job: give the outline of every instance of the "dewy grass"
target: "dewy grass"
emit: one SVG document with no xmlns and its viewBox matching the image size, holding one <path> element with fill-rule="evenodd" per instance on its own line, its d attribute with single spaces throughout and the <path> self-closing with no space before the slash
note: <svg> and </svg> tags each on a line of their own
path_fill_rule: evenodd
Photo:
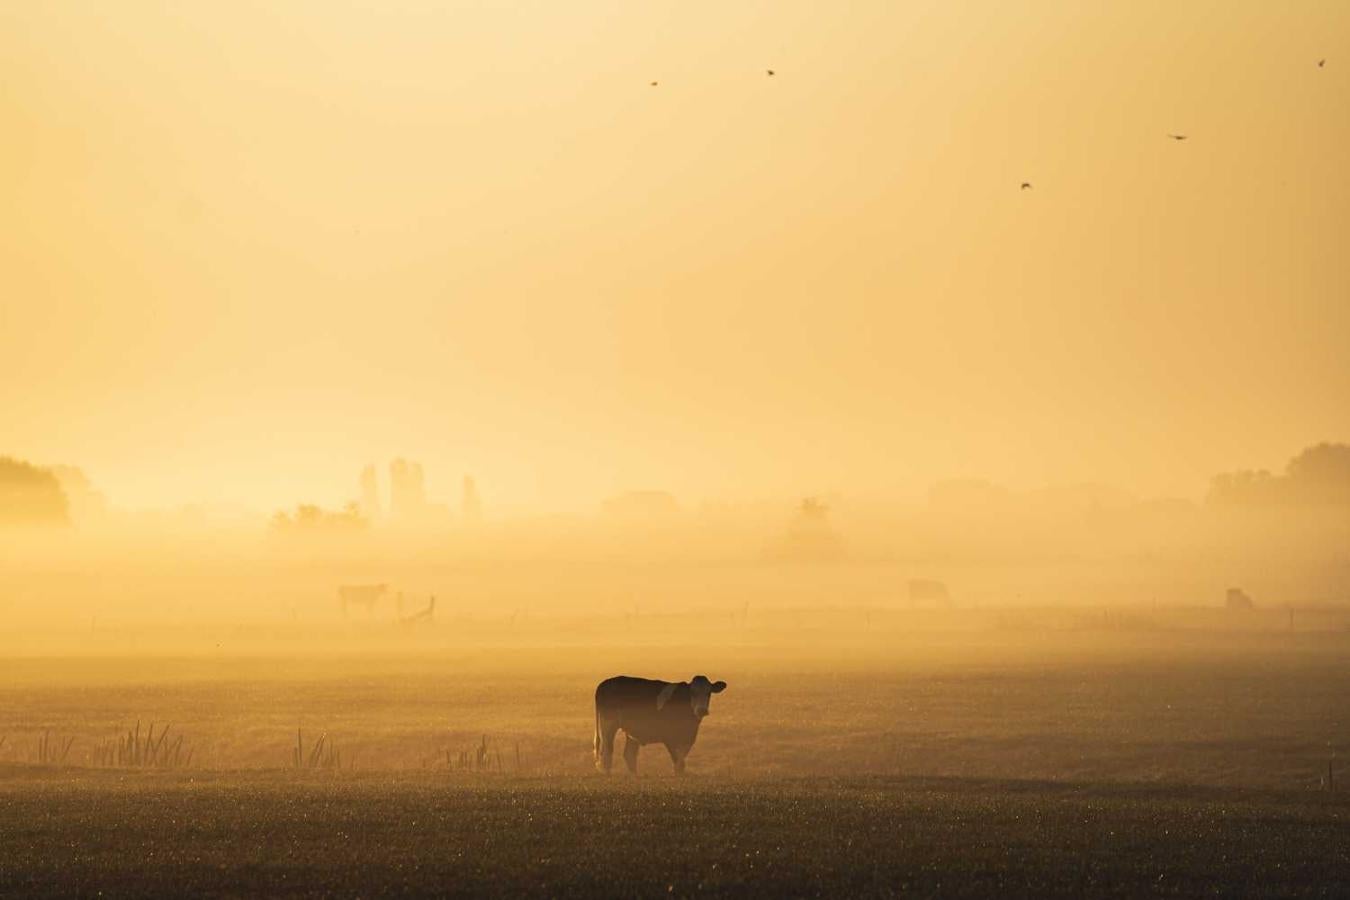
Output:
<svg viewBox="0 0 1350 900">
<path fill-rule="evenodd" d="M 150 723 L 143 740 L 140 735 L 141 724 L 139 719 L 134 728 L 127 731 L 125 735 L 102 741 L 95 745 L 90 760 L 95 767 L 176 769 L 190 766 L 194 749 L 185 745 L 183 734 L 176 734 L 173 740 L 169 741 L 170 726 L 166 724 L 156 737 L 154 723 Z"/>
</svg>

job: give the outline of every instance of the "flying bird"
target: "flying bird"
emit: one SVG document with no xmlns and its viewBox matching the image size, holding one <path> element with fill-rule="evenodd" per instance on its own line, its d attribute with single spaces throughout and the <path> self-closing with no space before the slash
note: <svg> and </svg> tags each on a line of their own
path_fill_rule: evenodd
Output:
<svg viewBox="0 0 1350 900">
<path fill-rule="evenodd" d="M 1319 68 L 1323 68 L 1325 65 L 1326 60 L 1324 59 L 1320 59 L 1317 64 Z"/>
<path fill-rule="evenodd" d="M 1167 136 L 1172 139 L 1176 141 L 1183 141 L 1187 139 L 1187 135 L 1177 134 L 1170 134 L 1170 132 Z"/>
<path fill-rule="evenodd" d="M 1025 190 L 1032 189 L 1033 185 L 1029 182 L 1022 182 L 1020 186 L 1020 190 Z"/>
<path fill-rule="evenodd" d="M 651 84 L 649 85 L 653 87 L 658 86 L 658 82 L 657 81 L 653 81 L 649 83 Z"/>
<path fill-rule="evenodd" d="M 771 69 L 769 69 L 765 71 L 767 71 L 767 75 L 771 77 L 775 75 L 775 71 Z"/>
</svg>

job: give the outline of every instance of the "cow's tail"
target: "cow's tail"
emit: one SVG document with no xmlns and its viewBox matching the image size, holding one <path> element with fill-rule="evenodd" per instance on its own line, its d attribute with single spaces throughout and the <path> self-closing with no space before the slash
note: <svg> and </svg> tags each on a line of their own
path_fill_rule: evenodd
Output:
<svg viewBox="0 0 1350 900">
<path fill-rule="evenodd" d="M 597 702 L 595 712 L 594 754 L 595 765 L 598 770 L 601 766 L 602 754 L 602 741 L 601 734 L 599 705 Z"/>
</svg>

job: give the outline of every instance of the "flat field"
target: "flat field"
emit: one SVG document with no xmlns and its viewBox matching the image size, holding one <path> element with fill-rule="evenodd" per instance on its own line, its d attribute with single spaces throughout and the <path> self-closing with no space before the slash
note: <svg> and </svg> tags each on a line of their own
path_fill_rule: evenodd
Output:
<svg viewBox="0 0 1350 900">
<path fill-rule="evenodd" d="M 1140 787 L 983 780 L 873 777 L 626 779 L 587 777 L 462 777 L 441 773 L 342 773 L 339 777 L 258 772 L 161 774 L 21 772 L 9 767 L 0 773 L 1 893 L 8 895 L 233 895 L 364 896 L 447 894 L 501 895 L 1016 896 L 1345 896 L 1350 889 L 1350 803 L 1330 795 L 1174 787 Z"/>
<path fill-rule="evenodd" d="M 456 633 L 277 636 L 175 637 L 160 643 L 194 653 L 112 652 L 99 656 L 10 655 L 0 667 L 0 895 L 280 894 L 365 896 L 407 893 L 681 895 L 1182 895 L 1345 896 L 1350 890 L 1350 790 L 1345 741 L 1350 692 L 1350 635 L 1340 631 L 992 628 L 946 628 L 914 620 L 866 623 L 841 612 L 842 624 L 783 616 L 779 632 L 740 633 L 660 622 L 651 641 L 549 626 L 552 644 Z M 591 692 L 599 678 L 621 672 L 679 679 L 701 672 L 727 680 L 689 760 L 691 776 L 677 780 L 660 747 L 643 750 L 639 778 L 593 773 Z M 98 753 L 130 732 L 144 743 L 152 724 L 169 745 L 183 738 L 177 768 L 108 767 Z M 329 769 L 305 766 L 320 736 L 337 752 Z"/>
</svg>

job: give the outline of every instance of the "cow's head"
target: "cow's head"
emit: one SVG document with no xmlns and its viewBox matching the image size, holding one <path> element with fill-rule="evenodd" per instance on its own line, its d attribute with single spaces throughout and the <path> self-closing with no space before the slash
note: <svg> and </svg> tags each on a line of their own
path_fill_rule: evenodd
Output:
<svg viewBox="0 0 1350 900">
<path fill-rule="evenodd" d="M 715 693 L 719 693 L 726 689 L 726 682 L 722 681 L 712 682 L 704 675 L 697 675 L 689 682 L 690 692 L 690 702 L 694 715 L 700 719 L 708 715 L 711 695 Z"/>
</svg>

